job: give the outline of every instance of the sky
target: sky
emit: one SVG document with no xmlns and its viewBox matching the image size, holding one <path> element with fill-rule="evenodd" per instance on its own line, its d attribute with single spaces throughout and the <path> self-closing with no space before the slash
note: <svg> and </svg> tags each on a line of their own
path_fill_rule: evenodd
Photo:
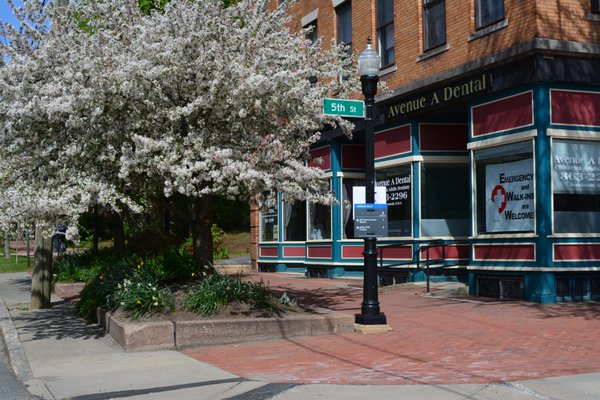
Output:
<svg viewBox="0 0 600 400">
<path fill-rule="evenodd" d="M 3 22 L 9 22 L 14 24 L 16 21 L 9 8 L 6 0 L 0 0 L 0 20 Z"/>
</svg>

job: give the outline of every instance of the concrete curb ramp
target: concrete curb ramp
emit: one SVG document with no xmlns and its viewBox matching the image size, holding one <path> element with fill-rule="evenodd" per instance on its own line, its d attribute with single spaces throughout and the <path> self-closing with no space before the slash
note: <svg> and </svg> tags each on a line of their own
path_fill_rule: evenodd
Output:
<svg viewBox="0 0 600 400">
<path fill-rule="evenodd" d="M 289 315 L 285 317 L 194 320 L 150 321 L 133 321 L 102 310 L 98 310 L 98 320 L 101 326 L 127 351 L 143 351 L 201 346 L 229 344 L 304 336 L 312 336 L 350 332 L 354 332 L 354 317 L 347 314 L 320 309 L 316 314 L 308 314 Z"/>
</svg>

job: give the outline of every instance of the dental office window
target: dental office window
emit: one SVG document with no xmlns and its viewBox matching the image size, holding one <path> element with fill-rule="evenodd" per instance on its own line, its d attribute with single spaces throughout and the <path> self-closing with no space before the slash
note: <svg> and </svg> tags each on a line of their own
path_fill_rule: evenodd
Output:
<svg viewBox="0 0 600 400">
<path fill-rule="evenodd" d="M 412 174 L 410 165 L 404 165 L 378 170 L 376 172 L 376 186 L 386 186 L 386 200 L 388 207 L 388 237 L 408 237 L 412 236 Z"/>
<path fill-rule="evenodd" d="M 282 215 L 284 230 L 284 241 L 306 241 L 306 201 L 296 201 L 295 203 L 289 204 L 284 203 L 283 208 L 283 215 Z"/>
<path fill-rule="evenodd" d="M 554 220 L 554 233 L 600 233 L 600 141 L 554 140 L 552 157 Z"/>
<path fill-rule="evenodd" d="M 430 50 L 446 43 L 446 21 L 445 0 L 423 0 L 423 35 L 424 51 Z"/>
<path fill-rule="evenodd" d="M 260 241 L 265 242 L 278 241 L 278 205 L 276 201 L 273 206 L 269 207 L 265 207 L 261 210 L 260 217 Z"/>
<path fill-rule="evenodd" d="M 600 13 L 600 0 L 592 0 L 591 4 L 591 8 L 593 13 Z"/>
<path fill-rule="evenodd" d="M 468 164 L 425 164 L 421 164 L 421 236 L 469 236 L 470 208 L 469 169 Z"/>
<path fill-rule="evenodd" d="M 365 186 L 365 180 L 361 179 L 343 178 L 342 195 L 342 219 L 343 239 L 354 239 L 354 223 L 353 208 L 354 204 L 353 195 L 353 188 L 356 186 Z"/>
<path fill-rule="evenodd" d="M 534 194 L 535 188 L 533 154 L 533 141 L 529 141 L 474 151 L 476 183 L 477 233 L 492 233 L 533 232 L 535 228 Z"/>
<path fill-rule="evenodd" d="M 504 0 L 476 0 L 476 13 L 477 29 L 480 29 L 500 21 L 504 19 Z"/>
<path fill-rule="evenodd" d="M 332 238 L 331 233 L 331 206 L 313 202 L 308 202 L 308 230 L 309 240 L 329 240 Z"/>
</svg>

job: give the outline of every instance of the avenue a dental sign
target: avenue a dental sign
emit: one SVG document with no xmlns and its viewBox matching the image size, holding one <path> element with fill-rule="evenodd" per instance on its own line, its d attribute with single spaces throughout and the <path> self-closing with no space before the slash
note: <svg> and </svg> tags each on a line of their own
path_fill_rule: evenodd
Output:
<svg viewBox="0 0 600 400">
<path fill-rule="evenodd" d="M 396 103 L 389 105 L 386 114 L 386 119 L 393 119 L 402 118 L 414 113 L 423 112 L 429 108 L 439 106 L 459 100 L 467 98 L 471 96 L 488 92 L 491 90 L 492 78 L 490 73 L 485 73 L 461 82 L 448 85 L 431 92 Z"/>
<path fill-rule="evenodd" d="M 486 232 L 534 231 L 534 187 L 533 164 L 531 158 L 519 161 L 499 164 L 486 165 Z"/>
</svg>

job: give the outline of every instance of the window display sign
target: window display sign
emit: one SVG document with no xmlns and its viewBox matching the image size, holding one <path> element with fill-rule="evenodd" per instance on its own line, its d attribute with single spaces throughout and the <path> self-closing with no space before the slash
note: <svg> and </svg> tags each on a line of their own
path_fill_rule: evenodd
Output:
<svg viewBox="0 0 600 400">
<path fill-rule="evenodd" d="M 486 232 L 533 231 L 535 214 L 534 209 L 534 179 L 532 158 L 519 161 L 499 164 L 491 164 L 486 166 Z"/>
<path fill-rule="evenodd" d="M 600 142 L 553 141 L 553 185 L 554 193 L 577 194 L 600 194 Z"/>
<path fill-rule="evenodd" d="M 278 241 L 278 211 L 276 207 L 274 208 L 269 208 L 261 212 L 261 241 Z"/>
</svg>

